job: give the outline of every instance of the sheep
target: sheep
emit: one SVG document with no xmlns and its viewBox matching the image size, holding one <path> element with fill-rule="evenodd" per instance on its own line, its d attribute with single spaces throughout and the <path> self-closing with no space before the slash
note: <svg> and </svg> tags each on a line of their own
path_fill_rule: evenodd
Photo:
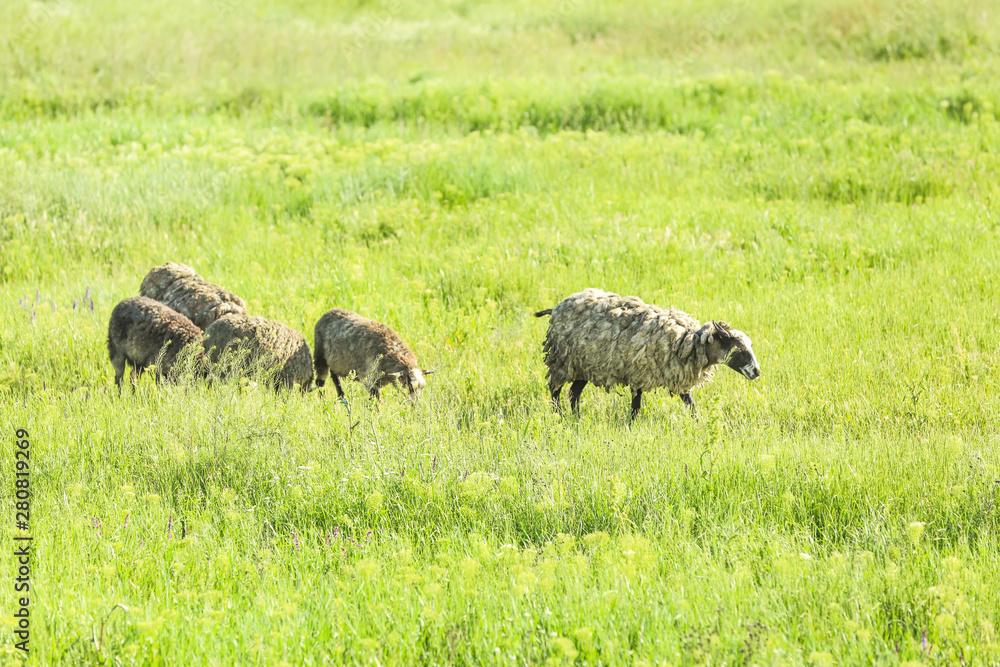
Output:
<svg viewBox="0 0 1000 667">
<path fill-rule="evenodd" d="M 636 296 L 626 297 L 592 288 L 566 297 L 553 308 L 534 313 L 536 317 L 551 315 L 543 350 L 548 371 L 548 384 L 554 408 L 560 409 L 559 399 L 562 386 L 571 381 L 570 400 L 573 411 L 579 416 L 579 398 L 588 382 L 607 390 L 616 385 L 629 386 L 632 394 L 630 423 L 640 411 L 642 392 L 665 386 L 671 393 L 680 395 L 684 403 L 695 413 L 691 391 L 712 379 L 717 364 L 724 364 L 753 380 L 759 377 L 760 369 L 749 338 L 722 321 L 713 321 L 702 325 L 686 313 L 646 304 Z"/>
<path fill-rule="evenodd" d="M 426 384 L 425 376 L 430 375 L 433 371 L 420 368 L 415 355 L 395 331 L 386 325 L 341 308 L 334 308 L 325 313 L 315 325 L 314 354 L 317 387 L 324 386 L 327 375 L 331 376 L 340 399 L 344 399 L 345 394 L 339 379 L 354 371 L 357 380 L 363 383 L 375 400 L 381 400 L 380 387 L 405 382 L 410 400 L 415 403 Z"/>
<path fill-rule="evenodd" d="M 152 298 L 163 303 L 189 318 L 199 328 L 204 329 L 226 314 L 244 315 L 247 313 L 245 300 L 216 284 L 207 282 L 197 274 L 193 268 L 180 264 L 169 262 L 150 270 L 143 280 L 140 287 L 140 295 Z"/>
<path fill-rule="evenodd" d="M 126 299 L 117 304 L 110 317 L 107 342 L 110 360 L 116 372 L 115 381 L 120 394 L 126 363 L 132 366 L 131 379 L 134 388 L 136 377 L 151 365 L 155 365 L 157 381 L 169 375 L 177 359 L 178 354 L 186 345 L 200 343 L 201 330 L 185 316 L 152 299 L 140 296 Z M 203 353 L 196 354 L 199 361 L 203 361 Z"/>
<path fill-rule="evenodd" d="M 312 359 L 308 345 L 301 333 L 280 323 L 261 317 L 242 314 L 227 314 L 212 323 L 204 332 L 203 346 L 212 365 L 227 357 L 231 362 L 234 354 L 244 353 L 246 358 L 236 358 L 247 367 L 253 365 L 275 371 L 274 384 L 276 389 L 282 387 L 290 389 L 297 383 L 303 393 L 309 391 L 313 377 Z"/>
</svg>

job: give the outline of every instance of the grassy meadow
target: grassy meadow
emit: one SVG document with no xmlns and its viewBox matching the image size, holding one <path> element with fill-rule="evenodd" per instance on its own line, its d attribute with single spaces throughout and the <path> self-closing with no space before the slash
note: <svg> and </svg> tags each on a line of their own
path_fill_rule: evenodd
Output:
<svg viewBox="0 0 1000 667">
<path fill-rule="evenodd" d="M 0 409 L 4 442 L 0 468 L 9 554 L 13 525 L 14 430 L 27 427 L 32 441 L 32 663 L 139 665 L 489 664 L 494 665 L 689 665 L 1000 664 L 1000 178 L 1000 7 L 990 0 L 717 0 L 267 1 L 5 0 L 0 6 Z M 376 408 L 357 382 L 347 383 L 349 409 L 331 391 L 280 394 L 244 382 L 155 384 L 145 375 L 134 394 L 117 395 L 106 348 L 107 319 L 118 300 L 134 295 L 150 266 L 179 261 L 246 298 L 250 309 L 303 331 L 311 345 L 316 319 L 338 305 L 394 326 L 434 374 L 415 408 L 395 389 Z M 580 419 L 550 409 L 541 350 L 547 321 L 531 314 L 586 286 L 603 288 L 731 324 L 752 337 L 763 375 L 753 384 L 725 368 L 695 395 L 700 421 L 664 390 L 650 394 L 630 427 L 627 392 L 586 389 Z M 3 592 L 1 664 L 22 660 L 13 646 L 15 595 L 10 584 Z"/>
</svg>

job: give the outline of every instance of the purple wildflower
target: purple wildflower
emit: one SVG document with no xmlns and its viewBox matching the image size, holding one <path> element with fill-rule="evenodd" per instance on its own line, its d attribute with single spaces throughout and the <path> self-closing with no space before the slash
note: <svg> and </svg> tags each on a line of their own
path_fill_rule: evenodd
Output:
<svg viewBox="0 0 1000 667">
<path fill-rule="evenodd" d="M 36 303 L 40 303 L 40 292 L 38 288 L 36 288 Z"/>
<path fill-rule="evenodd" d="M 342 553 L 345 558 L 347 557 L 347 553 L 346 548 L 342 546 Z"/>
<path fill-rule="evenodd" d="M 339 526 L 335 526 L 334 530 L 333 531 L 333 537 L 335 540 L 338 536 L 339 532 Z"/>
<path fill-rule="evenodd" d="M 330 546 L 331 536 L 332 535 L 328 532 L 327 534 L 325 546 L 328 547 Z"/>
<path fill-rule="evenodd" d="M 86 289 L 84 297 L 84 301 L 88 300 L 90 297 L 89 285 Z"/>
<path fill-rule="evenodd" d="M 31 311 L 30 321 L 33 323 L 34 323 L 36 318 L 36 314 L 34 310 Z"/>
<path fill-rule="evenodd" d="M 170 514 L 168 520 L 168 525 L 167 529 L 168 535 L 169 538 L 173 538 L 172 527 L 172 514 Z"/>
<path fill-rule="evenodd" d="M 298 536 L 296 532 L 292 530 L 292 535 L 294 539 L 295 546 L 297 551 L 300 550 L 300 544 Z"/>
<path fill-rule="evenodd" d="M 406 468 L 407 467 L 403 466 L 401 474 L 401 479 L 405 478 L 406 472 Z"/>
<path fill-rule="evenodd" d="M 73 306 L 72 306 L 74 311 L 77 311 L 79 303 L 79 300 L 77 299 L 76 298 L 73 302 Z"/>
<path fill-rule="evenodd" d="M 437 456 L 435 455 L 433 459 L 432 466 L 432 474 L 436 472 Z"/>
<path fill-rule="evenodd" d="M 927 639 L 927 633 L 926 629 L 924 629 L 922 635 L 922 639 L 921 644 L 922 648 L 922 652 L 926 652 L 928 646 Z"/>
<path fill-rule="evenodd" d="M 372 531 L 370 530 L 369 530 L 366 536 L 366 544 L 371 541 L 370 540 L 372 535 Z"/>
<path fill-rule="evenodd" d="M 94 304 L 93 299 L 90 299 L 90 311 L 93 312 L 94 310 Z"/>
<path fill-rule="evenodd" d="M 125 520 L 124 526 L 124 530 L 127 530 L 129 526 L 130 518 L 130 514 L 127 513 Z"/>
</svg>

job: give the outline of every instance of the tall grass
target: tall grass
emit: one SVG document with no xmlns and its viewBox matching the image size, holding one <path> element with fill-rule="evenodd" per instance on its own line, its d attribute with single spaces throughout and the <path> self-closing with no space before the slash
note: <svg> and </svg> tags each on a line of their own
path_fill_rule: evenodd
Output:
<svg viewBox="0 0 1000 667">
<path fill-rule="evenodd" d="M 155 3 L 141 7 L 111 2 L 4 3 L 0 16 L 0 218 L 0 402 L 5 433 L 27 426 L 33 441 L 33 659 L 40 664 L 702 664 L 996 663 L 1000 609 L 997 304 L 999 247 L 996 7 L 984 2 L 866 3 L 575 3 Z M 168 260 L 184 262 L 245 298 L 250 309 L 305 332 L 331 307 L 342 306 L 391 324 L 435 373 L 416 407 L 398 390 L 372 405 L 360 383 L 348 382 L 346 404 L 324 390 L 301 396 L 237 378 L 206 384 L 188 369 L 160 387 L 147 375 L 119 397 L 106 354 L 106 321 L 118 300 L 135 294 L 147 269 Z M 728 322 L 751 335 L 764 375 L 752 384 L 725 370 L 696 394 L 700 421 L 666 392 L 653 392 L 631 426 L 624 392 L 585 391 L 580 419 L 552 412 L 540 353 L 546 323 L 530 314 L 590 285 Z"/>
</svg>

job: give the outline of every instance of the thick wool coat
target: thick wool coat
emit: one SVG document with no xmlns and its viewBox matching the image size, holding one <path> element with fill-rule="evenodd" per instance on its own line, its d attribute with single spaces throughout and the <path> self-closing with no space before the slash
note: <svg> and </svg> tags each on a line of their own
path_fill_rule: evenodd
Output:
<svg viewBox="0 0 1000 667">
<path fill-rule="evenodd" d="M 111 362 L 116 372 L 116 382 L 120 384 L 127 362 L 140 371 L 157 363 L 157 373 L 160 378 L 169 374 L 181 349 L 190 343 L 198 343 L 201 338 L 201 331 L 190 319 L 155 300 L 141 296 L 123 300 L 114 308 L 109 322 L 108 337 L 108 349 Z"/>
<path fill-rule="evenodd" d="M 602 387 L 621 385 L 643 391 L 663 387 L 677 394 L 685 394 L 712 379 L 716 366 L 722 359 L 710 343 L 714 322 L 703 326 L 687 313 L 647 304 L 635 296 L 627 297 L 595 289 L 588 289 L 566 297 L 553 308 L 543 349 L 551 390 L 572 381 L 583 380 Z"/>
<path fill-rule="evenodd" d="M 317 381 L 325 380 L 328 373 L 341 378 L 354 371 L 355 375 L 369 390 L 398 382 L 404 377 L 409 377 L 413 391 L 418 392 L 427 384 L 413 352 L 393 329 L 386 325 L 341 308 L 334 308 L 323 315 L 315 326 L 314 349 Z"/>
<path fill-rule="evenodd" d="M 258 316 L 230 314 L 221 317 L 205 330 L 203 345 L 213 365 L 223 359 L 224 355 L 236 353 L 246 355 L 240 361 L 247 367 L 257 366 L 276 372 L 275 379 L 276 384 L 290 389 L 296 383 L 305 392 L 311 385 L 313 377 L 312 357 L 307 343 L 301 333 L 283 324 Z"/>
<path fill-rule="evenodd" d="M 229 314 L 247 314 L 246 303 L 242 298 L 216 284 L 208 282 L 199 276 L 193 268 L 180 264 L 169 262 L 166 264 L 155 267 L 146 275 L 141 284 L 140 294 L 161 302 L 187 317 L 198 327 L 204 329 L 223 316 Z"/>
</svg>

